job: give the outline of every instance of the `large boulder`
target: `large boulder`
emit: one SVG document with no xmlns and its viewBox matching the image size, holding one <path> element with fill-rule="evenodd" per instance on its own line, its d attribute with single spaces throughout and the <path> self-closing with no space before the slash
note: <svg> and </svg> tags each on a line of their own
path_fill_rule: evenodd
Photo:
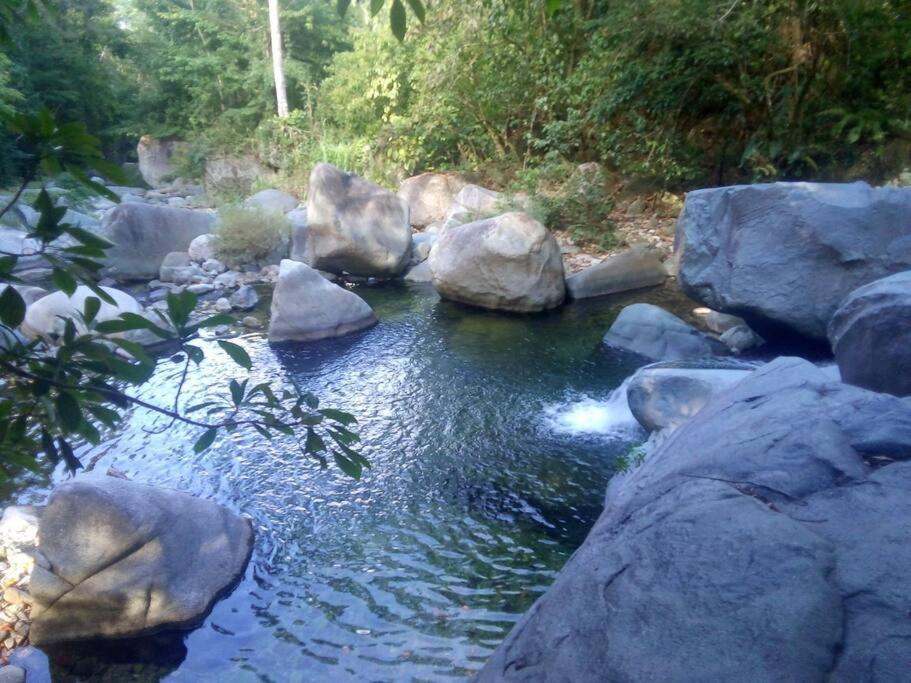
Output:
<svg viewBox="0 0 911 683">
<path fill-rule="evenodd" d="M 175 490 L 156 488 L 112 477 L 81 478 L 56 488 L 40 518 L 38 550 L 48 562 L 36 564 L 31 576 L 30 591 L 35 602 L 30 633 L 31 642 L 38 645 L 86 639 L 135 637 L 170 628 L 186 628 L 198 625 L 213 605 L 242 574 L 252 551 L 253 533 L 251 522 L 216 504 Z"/>
<path fill-rule="evenodd" d="M 290 254 L 289 258 L 296 261 L 307 262 L 308 256 L 308 240 L 310 231 L 308 217 L 306 208 L 292 210 L 288 213 L 287 217 L 291 225 Z"/>
<path fill-rule="evenodd" d="M 844 297 L 857 287 L 899 271 L 911 269 L 911 188 L 873 188 L 866 184 L 775 183 L 699 190 L 688 194 L 677 226 L 676 249 L 679 259 L 679 278 L 683 291 L 714 309 L 742 316 L 765 339 L 796 335 L 824 341 L 829 321 Z"/>
<path fill-rule="evenodd" d="M 176 175 L 177 171 L 173 158 L 175 153 L 181 142 L 173 137 L 162 138 L 155 138 L 149 135 L 145 135 L 140 138 L 137 146 L 138 166 L 143 180 L 151 187 L 162 187 Z"/>
<path fill-rule="evenodd" d="M 667 279 L 667 273 L 657 250 L 639 244 L 570 276 L 566 281 L 567 295 L 572 298 L 579 299 L 608 295 L 662 284 Z"/>
<path fill-rule="evenodd" d="M 447 225 L 459 223 L 468 223 L 491 217 L 503 212 L 503 194 L 477 185 L 469 184 L 460 189 L 453 198 L 445 219 Z"/>
<path fill-rule="evenodd" d="M 90 297 L 99 298 L 92 290 L 85 286 L 79 286 L 71 297 L 59 290 L 32 303 L 27 309 L 21 329 L 24 334 L 31 338 L 58 336 L 63 333 L 66 317 L 74 320 L 77 330 L 84 331 L 84 326 L 80 321 L 79 316 L 84 310 L 85 300 Z M 113 299 L 116 306 L 99 299 L 100 307 L 95 319 L 99 322 L 118 318 L 123 313 L 142 313 L 142 306 L 129 294 L 110 287 L 100 288 Z"/>
<path fill-rule="evenodd" d="M 187 250 L 188 255 L 191 261 L 199 263 L 203 263 L 209 260 L 215 259 L 217 255 L 217 237 L 213 234 L 204 234 L 193 239 L 190 243 Z"/>
<path fill-rule="evenodd" d="M 911 270 L 875 281 L 852 292 L 836 311 L 829 325 L 829 339 L 844 381 L 875 391 L 886 392 L 901 396 L 911 396 Z"/>
<path fill-rule="evenodd" d="M 717 394 L 742 380 L 754 370 L 754 366 L 733 361 L 719 362 L 688 362 L 672 361 L 652 364 L 637 371 L 630 379 L 627 385 L 627 398 L 630 410 L 638 422 L 648 431 L 673 430 L 696 414 Z"/>
<path fill-rule="evenodd" d="M 268 333 L 270 341 L 310 341 L 340 336 L 364 329 L 375 324 L 377 320 L 370 306 L 354 293 L 327 280 L 314 269 L 305 264 L 286 259 L 281 261 L 278 279 L 272 298 L 271 315 Z"/>
<path fill-rule="evenodd" d="M 563 265 L 559 246 L 553 236 L 541 223 L 524 213 L 510 213 L 468 224 L 450 226 L 440 233 L 428 258 L 434 286 L 442 297 L 456 301 L 485 308 L 521 312 L 537 312 L 558 306 L 564 301 L 565 291 Z"/>
<path fill-rule="evenodd" d="M 410 259 L 411 237 L 407 204 L 399 197 L 387 190 L 326 163 L 319 163 L 312 170 L 309 183 L 307 208 L 309 264 L 318 269 L 336 273 L 346 272 L 364 276 L 395 276 L 402 272 Z"/>
<path fill-rule="evenodd" d="M 212 232 L 215 220 L 210 212 L 135 203 L 120 204 L 106 214 L 102 224 L 101 235 L 115 245 L 106 252 L 107 274 L 120 279 L 152 279 L 157 277 L 164 258 L 169 253 L 179 251 L 186 252 L 194 238 Z"/>
<path fill-rule="evenodd" d="M 615 477 L 609 485 L 603 515 L 544 596 L 538 600 L 486 663 L 478 681 L 594 682 L 599 681 L 732 681 L 747 678 L 751 681 L 902 681 L 911 657 L 911 582 L 907 570 L 911 557 L 911 463 L 893 461 L 911 456 L 911 405 L 896 397 L 873 393 L 834 381 L 804 360 L 783 358 L 766 365 L 711 401 L 628 474 Z"/>
<path fill-rule="evenodd" d="M 603 339 L 605 344 L 627 350 L 653 360 L 677 360 L 724 355 L 727 351 L 726 347 L 715 339 L 709 337 L 671 313 L 651 304 L 640 303 L 630 305 L 623 308 Z"/>
<path fill-rule="evenodd" d="M 299 202 L 294 196 L 286 192 L 275 189 L 263 189 L 245 200 L 244 205 L 249 208 L 256 208 L 266 212 L 283 213 L 287 213 L 297 208 Z"/>
<path fill-rule="evenodd" d="M 424 173 L 404 180 L 399 187 L 398 194 L 409 206 L 411 226 L 422 229 L 435 222 L 444 220 L 456 194 L 465 186 L 465 182 L 457 176 L 449 174 L 435 173 Z"/>
</svg>

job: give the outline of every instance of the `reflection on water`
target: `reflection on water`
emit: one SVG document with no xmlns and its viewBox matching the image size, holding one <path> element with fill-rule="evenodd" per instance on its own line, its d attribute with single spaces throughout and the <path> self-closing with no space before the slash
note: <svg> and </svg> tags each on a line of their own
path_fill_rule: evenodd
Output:
<svg viewBox="0 0 911 683">
<path fill-rule="evenodd" d="M 196 432 L 180 424 L 161 434 L 148 429 L 164 423 L 144 412 L 131 413 L 124 429 L 79 456 L 99 469 L 115 466 L 133 479 L 181 488 L 218 501 L 252 518 L 258 536 L 252 562 L 237 590 L 217 606 L 202 627 L 184 637 L 186 653 L 169 648 L 156 659 L 71 650 L 54 656 L 59 680 L 385 681 L 439 680 L 476 671 L 519 616 L 545 590 L 597 517 L 614 454 L 625 451 L 634 433 L 605 429 L 617 397 L 602 405 L 638 362 L 600 347 L 600 339 L 619 310 L 619 300 L 583 302 L 540 317 L 502 316 L 444 303 L 425 288 L 359 289 L 378 313 L 379 326 L 340 340 L 271 348 L 260 334 L 239 338 L 254 360 L 255 381 L 295 382 L 359 417 L 364 454 L 374 465 L 359 482 L 331 469 L 323 471 L 283 440 L 263 441 L 244 433 L 223 436 L 201 457 L 191 453 Z M 187 404 L 222 388 L 237 370 L 215 350 L 187 385 Z M 142 397 L 166 404 L 178 378 L 179 365 L 164 363 Z M 13 496 L 20 501 L 41 502 L 49 483 L 36 481 Z M 584 395 L 591 402 L 573 406 Z"/>
</svg>

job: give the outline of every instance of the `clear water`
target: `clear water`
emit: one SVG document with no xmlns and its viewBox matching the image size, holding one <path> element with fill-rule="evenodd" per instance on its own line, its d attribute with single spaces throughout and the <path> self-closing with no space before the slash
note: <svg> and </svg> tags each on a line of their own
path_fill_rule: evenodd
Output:
<svg viewBox="0 0 911 683">
<path fill-rule="evenodd" d="M 545 590 L 598 516 L 614 456 L 642 438 L 621 400 L 611 394 L 640 362 L 601 347 L 599 340 L 623 305 L 633 298 L 668 305 L 668 291 L 578 303 L 547 315 L 520 317 L 486 313 L 443 302 L 425 287 L 359 289 L 382 321 L 375 328 L 336 341 L 271 347 L 260 333 L 238 338 L 254 359 L 256 377 L 280 383 L 291 377 L 329 403 L 358 415 L 364 452 L 374 467 L 358 482 L 332 469 L 323 471 L 282 440 L 266 442 L 245 434 L 222 437 L 203 457 L 191 453 L 196 432 L 179 424 L 160 435 L 149 430 L 164 423 L 144 412 L 133 412 L 124 429 L 80 456 L 98 472 L 114 466 L 136 480 L 177 487 L 218 501 L 252 518 L 258 536 L 252 562 L 240 583 L 196 631 L 91 651 L 83 647 L 52 652 L 56 680 L 166 681 L 434 681 L 463 678 L 477 670 L 526 608 Z M 237 370 L 215 350 L 186 389 L 189 402 L 222 387 Z M 179 366 L 165 362 L 142 396 L 166 403 L 175 384 Z M 50 485 L 65 478 L 59 471 L 6 495 L 9 500 L 40 503 Z"/>
</svg>

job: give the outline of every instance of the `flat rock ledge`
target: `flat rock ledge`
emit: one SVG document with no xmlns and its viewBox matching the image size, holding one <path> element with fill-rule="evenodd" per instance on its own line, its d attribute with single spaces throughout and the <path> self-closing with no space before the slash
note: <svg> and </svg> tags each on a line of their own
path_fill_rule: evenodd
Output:
<svg viewBox="0 0 911 683">
<path fill-rule="evenodd" d="M 630 472 L 610 481 L 602 516 L 544 596 L 537 601 L 490 658 L 477 681 L 740 681 L 905 681 L 911 656 L 911 577 L 911 460 L 911 406 L 908 401 L 843 384 L 804 360 L 780 357 L 713 399 Z"/>
<path fill-rule="evenodd" d="M 252 551 L 254 534 L 250 521 L 215 503 L 174 490 L 149 486 L 111 477 L 80 478 L 54 490 L 40 518 L 38 556 L 29 585 L 33 603 L 30 641 L 37 645 L 95 639 L 137 637 L 167 629 L 195 627 L 244 572 Z"/>
</svg>

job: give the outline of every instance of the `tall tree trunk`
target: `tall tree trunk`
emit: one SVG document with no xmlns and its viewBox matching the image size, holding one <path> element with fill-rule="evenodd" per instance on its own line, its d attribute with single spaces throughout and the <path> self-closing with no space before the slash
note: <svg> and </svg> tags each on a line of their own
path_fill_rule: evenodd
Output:
<svg viewBox="0 0 911 683">
<path fill-rule="evenodd" d="M 268 0 L 269 17 L 274 80 L 277 104 L 278 117 L 288 117 L 288 107 L 286 89 L 284 76 L 278 0 Z"/>
</svg>

